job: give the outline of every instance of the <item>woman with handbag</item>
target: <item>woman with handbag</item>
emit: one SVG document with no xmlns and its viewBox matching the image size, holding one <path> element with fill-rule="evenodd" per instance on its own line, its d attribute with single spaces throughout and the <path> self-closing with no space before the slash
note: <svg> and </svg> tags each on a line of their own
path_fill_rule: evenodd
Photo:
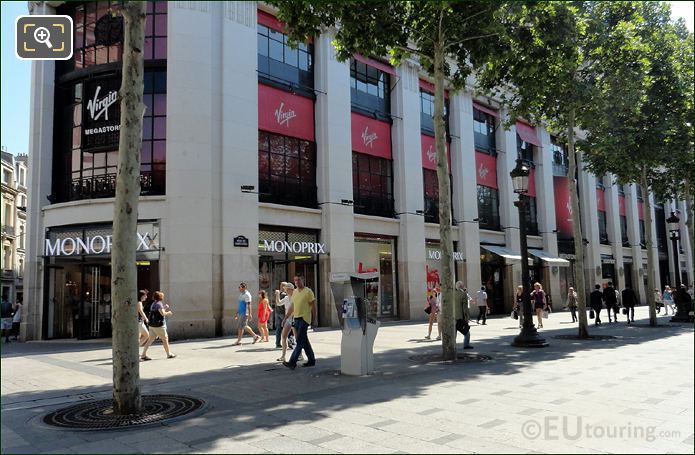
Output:
<svg viewBox="0 0 695 455">
<path fill-rule="evenodd" d="M 425 312 L 429 314 L 428 325 L 428 333 L 424 339 L 431 339 L 432 326 L 438 315 L 439 309 L 437 304 L 437 300 L 436 291 L 432 290 L 430 295 L 427 300 L 427 305 L 425 308 Z"/>
<path fill-rule="evenodd" d="M 538 322 L 538 327 L 543 329 L 543 324 L 542 320 L 544 316 L 544 311 L 548 310 L 547 304 L 546 295 L 542 288 L 542 285 L 537 281 L 534 285 L 534 290 L 531 294 L 531 296 Z"/>
<path fill-rule="evenodd" d="M 567 302 L 568 307 L 571 313 L 572 318 L 572 322 L 577 322 L 578 320 L 576 313 L 577 305 L 577 293 L 575 292 L 573 287 L 569 287 L 568 291 Z"/>
</svg>

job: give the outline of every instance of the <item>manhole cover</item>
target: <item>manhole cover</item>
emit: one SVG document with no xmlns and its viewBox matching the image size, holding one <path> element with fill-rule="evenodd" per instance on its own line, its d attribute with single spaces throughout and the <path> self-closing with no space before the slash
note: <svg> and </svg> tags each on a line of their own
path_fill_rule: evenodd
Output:
<svg viewBox="0 0 695 455">
<path fill-rule="evenodd" d="M 142 397 L 143 409 L 142 414 L 122 415 L 113 415 L 113 399 L 108 399 L 79 404 L 55 411 L 47 415 L 43 419 L 44 423 L 56 427 L 83 430 L 101 430 L 118 429 L 151 424 L 183 416 L 202 409 L 205 402 L 197 398 L 179 395 L 147 395 Z"/>
<path fill-rule="evenodd" d="M 590 335 L 587 337 L 583 338 L 576 335 L 557 335 L 552 338 L 558 339 L 571 340 L 576 340 L 580 341 L 589 340 L 597 341 L 602 340 L 608 340 L 619 339 L 615 336 L 607 335 Z"/>
<path fill-rule="evenodd" d="M 416 355 L 408 357 L 408 359 L 414 362 L 422 363 L 426 363 L 443 362 L 443 358 L 442 354 L 424 354 L 420 355 Z M 469 354 L 457 353 L 457 361 L 462 362 L 484 362 L 492 360 L 492 357 L 486 355 L 476 354 Z"/>
</svg>

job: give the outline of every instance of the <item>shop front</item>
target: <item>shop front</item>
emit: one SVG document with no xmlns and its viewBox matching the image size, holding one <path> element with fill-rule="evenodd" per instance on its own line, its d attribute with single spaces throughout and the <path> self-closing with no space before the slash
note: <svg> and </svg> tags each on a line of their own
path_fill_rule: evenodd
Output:
<svg viewBox="0 0 695 455">
<path fill-rule="evenodd" d="M 427 296 L 428 298 L 430 296 L 433 290 L 440 286 L 441 282 L 442 264 L 442 254 L 439 241 L 435 240 L 426 240 L 426 274 Z M 459 279 L 457 266 L 459 263 L 464 261 L 463 254 L 457 250 L 457 242 L 454 242 L 454 282 Z"/>
<path fill-rule="evenodd" d="M 481 265 L 481 278 L 482 284 L 485 288 L 488 296 L 488 305 L 492 314 L 503 314 L 507 313 L 505 306 L 505 275 L 507 266 L 520 262 L 521 258 L 520 254 L 501 246 L 493 245 L 481 245 L 480 257 Z M 476 283 L 469 283 L 473 297 L 481 286 Z"/>
<path fill-rule="evenodd" d="M 292 282 L 295 276 L 300 276 L 304 278 L 305 286 L 311 288 L 318 297 L 320 290 L 320 284 L 318 278 L 318 256 L 327 253 L 326 245 L 318 242 L 319 232 L 314 230 L 305 230 L 301 229 L 291 230 L 285 227 L 275 226 L 259 226 L 259 290 L 266 290 L 269 299 L 273 298 L 274 290 L 280 290 L 280 282 Z"/>
<path fill-rule="evenodd" d="M 367 294 L 373 311 L 381 318 L 390 318 L 398 316 L 397 311 L 396 290 L 397 282 L 395 253 L 396 249 L 396 239 L 389 237 L 376 237 L 355 234 L 355 270 L 359 273 L 379 272 L 379 284 L 368 285 Z"/>
<path fill-rule="evenodd" d="M 42 323 L 43 339 L 66 338 L 76 338 L 81 339 L 107 337 L 111 337 L 111 263 L 112 225 L 91 225 L 89 226 L 71 226 L 52 228 L 48 230 L 44 246 L 45 281 L 48 285 L 44 294 L 44 307 Z M 138 224 L 137 239 L 137 289 L 159 290 L 159 226 L 157 222 L 142 222 Z"/>
</svg>

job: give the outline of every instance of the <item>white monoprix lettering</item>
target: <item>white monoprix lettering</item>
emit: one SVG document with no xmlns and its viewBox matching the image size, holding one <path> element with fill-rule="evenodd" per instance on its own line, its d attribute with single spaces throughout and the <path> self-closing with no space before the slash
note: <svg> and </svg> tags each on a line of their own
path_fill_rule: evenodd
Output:
<svg viewBox="0 0 695 455">
<path fill-rule="evenodd" d="M 103 236 L 98 235 L 96 236 L 83 238 L 79 237 L 70 237 L 62 239 L 56 239 L 52 242 L 50 239 L 46 239 L 44 251 L 45 256 L 69 256 L 79 254 L 97 254 L 110 253 L 112 246 L 112 235 Z M 138 242 L 137 251 L 146 251 L 157 248 L 151 244 L 149 233 L 142 234 L 137 232 Z"/>
<path fill-rule="evenodd" d="M 278 241 L 263 240 L 263 247 L 266 252 L 291 253 L 302 253 L 325 254 L 325 245 L 320 243 L 306 242 L 292 242 L 276 240 Z"/>
</svg>

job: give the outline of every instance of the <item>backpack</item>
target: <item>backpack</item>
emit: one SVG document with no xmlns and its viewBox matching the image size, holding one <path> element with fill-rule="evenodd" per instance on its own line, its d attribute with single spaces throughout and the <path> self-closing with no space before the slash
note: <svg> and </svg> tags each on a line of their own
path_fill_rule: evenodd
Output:
<svg viewBox="0 0 695 455">
<path fill-rule="evenodd" d="M 152 310 L 152 307 L 149 312 L 149 317 L 148 315 L 149 322 L 148 326 L 153 327 L 162 327 L 164 323 L 164 318 L 161 314 L 159 310 Z"/>
</svg>

